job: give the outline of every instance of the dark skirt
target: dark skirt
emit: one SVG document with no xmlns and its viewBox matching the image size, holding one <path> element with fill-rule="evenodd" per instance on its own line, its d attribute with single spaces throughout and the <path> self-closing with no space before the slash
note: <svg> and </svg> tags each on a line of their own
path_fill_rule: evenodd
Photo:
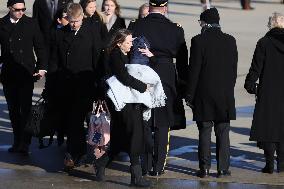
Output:
<svg viewBox="0 0 284 189">
<path fill-rule="evenodd" d="M 144 140 L 143 117 L 143 106 L 140 104 L 128 104 L 120 111 L 115 111 L 113 104 L 109 99 L 107 103 L 111 113 L 111 129 L 110 144 L 110 148 L 111 154 L 117 154 L 120 152 L 126 152 L 132 155 L 141 155 L 144 151 Z"/>
</svg>

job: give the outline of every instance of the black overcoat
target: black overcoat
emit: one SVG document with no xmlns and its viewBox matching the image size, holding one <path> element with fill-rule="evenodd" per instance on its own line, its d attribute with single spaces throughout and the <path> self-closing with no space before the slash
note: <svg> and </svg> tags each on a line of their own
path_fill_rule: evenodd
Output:
<svg viewBox="0 0 284 189">
<path fill-rule="evenodd" d="M 111 149 L 114 154 L 118 153 L 120 151 L 124 151 L 129 153 L 138 155 L 143 153 L 144 151 L 143 119 L 142 114 L 143 108 L 141 104 L 128 104 L 119 112 L 115 110 L 113 105 L 109 100 L 109 105 L 111 113 Z M 145 92 L 147 87 L 146 84 L 140 81 L 128 74 L 125 64 L 129 63 L 128 57 L 122 53 L 119 48 L 115 48 L 109 55 L 109 63 L 111 70 L 111 74 L 116 76 L 119 81 L 123 84 L 137 90 L 142 93 Z"/>
<path fill-rule="evenodd" d="M 110 42 L 112 38 L 116 31 L 118 31 L 120 29 L 126 28 L 125 19 L 121 17 L 117 16 L 117 19 L 116 20 L 109 31 L 108 30 L 107 34 L 105 38 L 105 42 L 107 46 Z"/>
<path fill-rule="evenodd" d="M 35 21 L 31 18 L 24 15 L 18 22 L 16 25 L 11 23 L 9 14 L 4 17 L 0 19 L 0 33 L 1 55 L 1 63 L 3 63 L 3 66 L 1 74 L 1 81 L 4 83 L 10 83 L 14 81 L 14 80 L 23 81 L 27 78 L 28 80 L 32 79 L 32 75 L 34 74 L 36 70 L 47 70 L 47 56 L 42 35 L 40 31 L 39 27 Z M 37 61 L 34 55 L 34 51 L 37 57 Z"/>
<path fill-rule="evenodd" d="M 47 55 L 49 56 L 50 55 L 52 35 L 52 31 L 57 24 L 57 22 L 55 18 L 51 16 L 51 14 L 48 7 L 47 2 L 46 0 L 35 0 L 33 6 L 33 15 L 32 17 L 37 20 L 38 24 L 43 35 L 47 51 Z M 72 0 L 58 0 L 56 11 L 60 10 L 62 8 L 66 7 L 68 3 L 72 3 L 74 1 Z M 57 14 L 55 13 L 54 13 L 55 15 Z"/>
<path fill-rule="evenodd" d="M 174 108 L 177 95 L 177 83 L 181 83 L 180 81 L 184 80 L 185 82 L 188 68 L 188 52 L 184 36 L 184 31 L 182 27 L 178 24 L 172 22 L 161 14 L 157 13 L 152 13 L 143 19 L 139 19 L 130 25 L 129 29 L 133 31 L 133 37 L 144 36 L 149 42 L 151 47 L 150 50 L 154 55 L 154 57 L 150 59 L 150 65 L 157 73 L 160 77 L 165 93 L 167 97 L 166 106 L 164 107 L 154 109 L 154 125 L 157 127 L 172 127 L 175 123 Z M 175 113 L 181 113 L 181 117 L 185 117 L 183 107 L 179 107 L 183 110 Z M 173 58 L 176 58 L 176 64 L 173 63 Z M 184 96 L 181 94 L 181 98 Z M 184 125 L 185 123 L 181 124 Z"/>
<path fill-rule="evenodd" d="M 284 89 L 283 85 L 284 77 L 284 29 L 278 29 L 276 28 L 271 30 L 262 38 L 258 41 L 256 47 L 250 69 L 245 82 L 245 88 L 250 93 L 257 93 L 257 98 L 255 106 L 250 136 L 250 140 L 264 142 L 284 142 L 284 106 L 283 102 L 284 96 Z M 256 90 L 255 86 L 258 79 L 259 79 L 259 84 Z"/>
<path fill-rule="evenodd" d="M 89 98 L 94 95 L 96 74 L 94 71 L 96 67 L 101 49 L 101 41 L 96 27 L 94 27 L 94 23 L 89 19 L 84 19 L 82 25 L 78 31 L 76 35 L 71 29 L 69 25 L 57 30 L 54 37 L 53 42 L 53 46 L 49 64 L 49 73 L 55 75 L 53 80 L 55 80 L 56 90 L 50 90 L 52 91 L 56 91 L 56 95 L 61 96 L 57 99 L 64 99 L 66 95 L 69 96 L 71 95 L 75 98 Z"/>
<path fill-rule="evenodd" d="M 191 42 L 187 90 L 187 94 L 191 96 L 194 107 L 193 110 L 193 121 L 227 121 L 236 119 L 236 115 L 234 93 L 234 88 L 237 76 L 237 66 L 238 56 L 236 43 L 235 39 L 231 36 L 222 32 L 219 28 L 209 28 L 200 34 L 192 38 Z"/>
<path fill-rule="evenodd" d="M 108 33 L 106 25 L 104 24 L 100 17 L 97 13 L 96 11 L 92 17 L 91 17 L 95 23 L 96 27 L 98 27 L 100 38 L 101 36 L 101 40 L 103 44 L 103 48 L 104 47 L 107 45 L 106 42 Z"/>
<path fill-rule="evenodd" d="M 47 2 L 46 0 L 35 0 L 33 6 L 33 19 L 34 17 L 37 21 L 44 36 L 46 40 L 49 40 L 51 36 L 50 35 L 50 31 L 55 24 L 56 20 L 52 17 L 48 7 Z M 68 3 L 72 3 L 74 1 L 72 0 L 58 0 L 58 4 L 57 5 L 56 10 L 59 10 L 64 7 L 67 6 Z"/>
</svg>

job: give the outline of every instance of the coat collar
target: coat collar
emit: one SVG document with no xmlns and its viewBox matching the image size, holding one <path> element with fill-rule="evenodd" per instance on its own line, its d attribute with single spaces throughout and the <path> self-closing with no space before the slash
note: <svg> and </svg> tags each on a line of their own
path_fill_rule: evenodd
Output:
<svg viewBox="0 0 284 189">
<path fill-rule="evenodd" d="M 274 46 L 281 51 L 284 52 L 284 29 L 282 28 L 276 28 L 272 29 L 265 35 L 268 36 Z"/>
<path fill-rule="evenodd" d="M 70 46 L 73 42 L 75 38 L 80 39 L 85 31 L 87 27 L 87 24 L 85 19 L 83 19 L 83 21 L 82 25 L 78 31 L 75 37 L 74 33 L 71 31 L 71 27 L 68 25 L 64 27 L 63 28 L 64 32 L 65 30 L 64 35 L 64 41 L 66 41 Z"/>
<path fill-rule="evenodd" d="M 7 15 L 3 17 L 3 22 L 4 24 L 3 29 L 7 31 L 11 32 L 14 27 L 15 26 L 11 23 L 10 18 L 9 12 Z M 24 24 L 22 23 L 26 23 L 27 19 L 27 17 L 28 16 L 24 15 L 23 16 L 18 22 L 16 25 L 18 26 Z"/>
<path fill-rule="evenodd" d="M 151 13 L 149 14 L 144 18 L 149 19 L 157 19 L 168 20 L 170 20 L 163 15 L 164 14 L 156 13 Z"/>
</svg>

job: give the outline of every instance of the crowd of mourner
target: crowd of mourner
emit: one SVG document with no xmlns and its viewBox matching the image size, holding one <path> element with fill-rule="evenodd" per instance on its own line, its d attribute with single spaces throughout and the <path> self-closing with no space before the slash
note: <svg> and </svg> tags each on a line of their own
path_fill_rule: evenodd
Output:
<svg viewBox="0 0 284 189">
<path fill-rule="evenodd" d="M 186 121 L 183 100 L 192 110 L 199 132 L 198 154 L 199 168 L 197 175 L 202 178 L 210 176 L 211 160 L 211 132 L 214 127 L 216 142 L 217 177 L 230 176 L 230 120 L 236 120 L 234 91 L 237 75 L 238 52 L 235 37 L 222 32 L 218 10 L 213 7 L 207 7 L 202 12 L 198 21 L 201 27 L 201 32 L 192 38 L 189 52 L 186 44 L 184 31 L 181 25 L 173 22 L 167 18 L 168 0 L 151 0 L 139 8 L 138 18 L 130 22 L 128 28 L 120 13 L 120 7 L 117 0 L 103 0 L 101 10 L 97 6 L 96 0 L 81 0 L 79 4 L 69 0 L 34 0 L 32 18 L 25 15 L 25 0 L 8 0 L 7 5 L 9 12 L 0 20 L 1 70 L 1 81 L 9 112 L 13 134 L 13 143 L 8 152 L 18 154 L 29 155 L 29 151 L 32 135 L 27 128 L 35 125 L 32 101 L 34 83 L 42 78 L 46 79 L 42 96 L 44 100 L 44 112 L 39 122 L 41 147 L 48 130 L 51 140 L 55 134 L 59 147 L 66 142 L 66 150 L 64 161 L 65 170 L 69 171 L 83 163 L 91 149 L 97 181 L 103 181 L 105 177 L 105 169 L 118 153 L 126 152 L 130 159 L 131 185 L 148 188 L 151 184 L 145 177 L 146 175 L 157 176 L 164 174 L 169 143 L 169 130 L 185 129 Z M 268 32 L 257 42 L 250 68 L 245 80 L 244 87 L 248 93 L 255 95 L 256 102 L 249 140 L 257 142 L 257 146 L 264 151 L 265 165 L 261 172 L 273 174 L 274 170 L 274 156 L 276 152 L 277 172 L 284 172 L 284 103 L 284 88 L 281 81 L 284 81 L 284 14 L 274 12 L 268 19 Z"/>
</svg>

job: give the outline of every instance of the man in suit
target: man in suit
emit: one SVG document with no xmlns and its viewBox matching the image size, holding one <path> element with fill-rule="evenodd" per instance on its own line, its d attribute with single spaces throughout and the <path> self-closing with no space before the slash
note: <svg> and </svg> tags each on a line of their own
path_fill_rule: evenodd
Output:
<svg viewBox="0 0 284 189">
<path fill-rule="evenodd" d="M 167 99 L 165 107 L 157 108 L 153 109 L 152 123 L 148 123 L 153 126 L 154 138 L 154 151 L 149 153 L 145 154 L 143 162 L 149 165 L 142 165 L 147 170 L 143 170 L 145 175 L 149 170 L 151 175 L 156 176 L 163 174 L 166 162 L 166 157 L 168 152 L 169 138 L 169 130 L 174 124 L 174 104 L 177 95 L 176 84 L 176 72 L 175 65 L 172 58 L 176 58 L 176 66 L 178 74 L 178 80 L 186 80 L 186 78 L 188 67 L 188 52 L 184 36 L 184 30 L 180 25 L 172 22 L 164 16 L 167 12 L 167 0 L 149 0 L 149 15 L 142 19 L 138 19 L 129 29 L 133 31 L 133 37 L 144 36 L 149 42 L 151 47 L 150 51 L 154 54 L 154 57 L 150 59 L 150 65 L 158 74 L 160 76 Z M 151 137 L 152 132 L 150 130 L 149 134 L 151 139 Z"/>
<path fill-rule="evenodd" d="M 0 19 L 0 41 L 2 57 L 1 58 L 1 63 L 3 63 L 1 75 L 1 80 L 5 97 L 7 102 L 11 124 L 13 128 L 14 140 L 13 146 L 7 150 L 10 152 L 28 153 L 28 149 L 31 137 L 24 132 L 24 128 L 26 124 L 29 115 L 32 102 L 32 98 L 34 85 L 34 79 L 39 79 L 44 76 L 47 69 L 47 59 L 43 39 L 38 24 L 32 19 L 24 14 L 26 9 L 24 0 L 8 0 L 7 5 L 9 12 L 7 15 Z M 35 61 L 34 52 L 35 51 L 37 58 Z"/>
<path fill-rule="evenodd" d="M 198 150 L 199 166 L 200 170 L 197 175 L 202 178 L 208 176 L 211 165 L 211 153 L 210 149 L 211 141 L 211 132 L 213 126 L 216 136 L 216 152 L 218 177 L 230 175 L 229 167 L 230 161 L 230 155 L 229 151 L 230 145 L 229 135 L 230 125 L 230 120 L 236 120 L 236 115 L 234 93 L 234 88 L 237 76 L 237 65 L 238 55 L 237 51 L 236 40 L 231 36 L 222 32 L 219 23 L 219 14 L 216 8 L 212 8 L 204 11 L 200 16 L 200 24 L 202 29 L 200 34 L 192 38 L 191 42 L 187 88 L 187 94 L 186 101 L 193 111 L 193 120 L 196 121 L 199 131 L 199 145 Z"/>
<path fill-rule="evenodd" d="M 37 21 L 40 27 L 40 29 L 43 34 L 46 46 L 49 54 L 50 48 L 51 32 L 52 28 L 56 26 L 56 21 L 55 19 L 57 11 L 62 9 L 66 7 L 68 3 L 72 3 L 74 1 L 72 0 L 35 0 L 33 6 L 33 16 Z"/>
<path fill-rule="evenodd" d="M 67 16 L 69 24 L 56 31 L 53 47 L 51 53 L 49 65 L 51 66 L 50 72 L 55 72 L 56 76 L 56 80 L 52 83 L 55 93 L 54 97 L 57 105 L 57 109 L 60 113 L 61 117 L 65 122 L 63 127 L 66 128 L 67 139 L 67 151 L 65 159 L 65 165 L 68 169 L 73 168 L 76 164 L 80 164 L 86 153 L 86 135 L 84 127 L 84 120 L 89 108 L 92 104 L 93 95 L 95 90 L 95 78 L 98 73 L 94 73 L 97 63 L 102 44 L 98 32 L 98 28 L 94 27 L 94 22 L 90 19 L 83 19 L 83 10 L 79 3 L 72 3 L 67 9 Z"/>
</svg>

